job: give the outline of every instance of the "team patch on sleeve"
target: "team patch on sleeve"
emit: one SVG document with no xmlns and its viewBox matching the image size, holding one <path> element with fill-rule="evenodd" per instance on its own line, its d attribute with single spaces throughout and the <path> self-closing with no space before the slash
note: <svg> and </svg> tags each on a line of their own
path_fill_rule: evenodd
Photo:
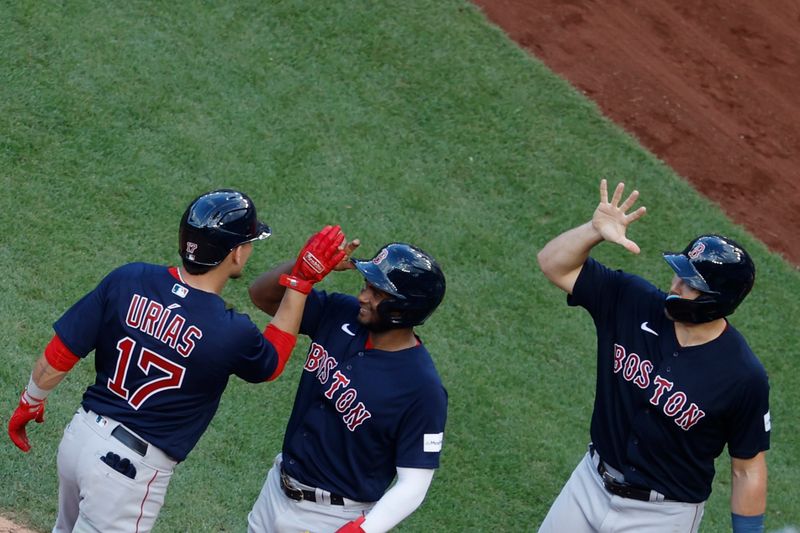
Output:
<svg viewBox="0 0 800 533">
<path fill-rule="evenodd" d="M 765 432 L 769 432 L 771 429 L 771 425 L 770 412 L 768 411 L 764 416 L 764 427 Z"/>
<path fill-rule="evenodd" d="M 442 451 L 443 437 L 443 433 L 439 433 L 435 434 L 424 434 L 423 439 L 423 451 L 436 453 Z"/>
</svg>

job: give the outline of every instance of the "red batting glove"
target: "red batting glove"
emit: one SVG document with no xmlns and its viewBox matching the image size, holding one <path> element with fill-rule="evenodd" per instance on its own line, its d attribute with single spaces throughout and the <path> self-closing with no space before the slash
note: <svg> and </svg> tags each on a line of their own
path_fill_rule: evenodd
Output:
<svg viewBox="0 0 800 533">
<path fill-rule="evenodd" d="M 367 517 L 362 516 L 357 519 L 353 521 L 347 523 L 336 531 L 336 533 L 365 533 L 364 530 L 360 527 Z"/>
<path fill-rule="evenodd" d="M 333 226 L 328 225 L 309 239 L 298 256 L 290 275 L 283 274 L 279 280 L 279 284 L 308 295 L 314 284 L 322 280 L 347 254 L 341 246 L 344 241 L 344 236 L 339 225 Z"/>
<path fill-rule="evenodd" d="M 340 247 L 344 241 L 344 236 L 339 225 L 333 226 L 328 225 L 309 239 L 300 253 L 290 275 L 310 282 L 314 284 L 322 280 L 339 262 L 344 257 L 345 253 Z"/>
<path fill-rule="evenodd" d="M 24 390 L 20 397 L 19 404 L 9 420 L 8 429 L 9 436 L 15 445 L 24 452 L 28 452 L 31 447 L 27 436 L 25 427 L 32 419 L 41 424 L 44 420 L 45 401 L 36 402 L 29 402 L 26 398 L 31 398 Z"/>
</svg>

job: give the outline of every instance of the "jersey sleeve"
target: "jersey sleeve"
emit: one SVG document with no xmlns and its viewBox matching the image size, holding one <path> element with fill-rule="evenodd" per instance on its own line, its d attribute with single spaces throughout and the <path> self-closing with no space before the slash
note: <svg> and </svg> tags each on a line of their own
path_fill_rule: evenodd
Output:
<svg viewBox="0 0 800 533">
<path fill-rule="evenodd" d="M 323 315 L 328 296 L 325 291 L 312 290 L 307 297 L 299 332 L 312 338 L 314 337 L 322 320 Z"/>
<path fill-rule="evenodd" d="M 753 372 L 750 379 L 740 388 L 743 392 L 741 399 L 731 415 L 730 430 L 728 441 L 729 454 L 733 457 L 745 459 L 752 458 L 760 452 L 769 449 L 771 427 L 768 398 L 769 394 L 769 387 L 766 372 Z"/>
<path fill-rule="evenodd" d="M 353 311 L 357 313 L 359 305 L 356 298 L 346 294 L 312 290 L 307 299 L 301 324 L 299 329 L 299 333 L 306 335 L 313 339 L 320 333 L 320 329 L 333 320 L 340 320 L 345 316 L 349 316 Z"/>
<path fill-rule="evenodd" d="M 567 305 L 584 307 L 591 315 L 598 326 L 606 324 L 619 314 L 620 305 L 628 307 L 639 305 L 646 305 L 651 302 L 651 298 L 663 298 L 657 288 L 642 278 L 619 270 L 613 270 L 595 260 L 590 257 L 586 260 L 573 288 L 572 294 L 567 297 Z"/>
<path fill-rule="evenodd" d="M 439 467 L 439 460 L 443 446 L 444 432 L 447 414 L 447 403 L 448 399 L 446 390 L 441 384 L 424 388 L 423 392 L 407 412 L 401 423 L 396 449 L 396 466 L 400 467 L 433 469 Z"/>
<path fill-rule="evenodd" d="M 238 345 L 237 350 L 238 356 L 235 360 L 233 371 L 235 375 L 248 382 L 257 383 L 265 381 L 274 373 L 279 360 L 277 350 L 265 337 L 256 325 L 248 319 L 239 321 L 238 334 L 235 338 Z"/>
<path fill-rule="evenodd" d="M 573 288 L 572 294 L 567 296 L 567 301 L 570 306 L 581 306 L 588 310 L 593 317 L 601 316 L 613 310 L 615 302 L 614 296 L 619 283 L 620 271 L 613 271 L 589 256 L 584 264 Z"/>
<path fill-rule="evenodd" d="M 109 292 L 113 289 L 114 280 L 119 274 L 121 267 L 106 276 L 97 287 L 84 296 L 74 304 L 54 323 L 53 328 L 56 334 L 70 352 L 80 358 L 84 358 L 95 349 L 102 325 Z"/>
</svg>

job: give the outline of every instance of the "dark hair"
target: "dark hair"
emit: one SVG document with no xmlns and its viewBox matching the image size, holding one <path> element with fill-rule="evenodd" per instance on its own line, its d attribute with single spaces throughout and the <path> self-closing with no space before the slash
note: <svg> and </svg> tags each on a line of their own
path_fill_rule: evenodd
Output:
<svg viewBox="0 0 800 533">
<path fill-rule="evenodd" d="M 211 266 L 199 265 L 182 258 L 183 267 L 186 272 L 191 275 L 201 275 L 205 274 L 210 271 L 215 267 Z"/>
</svg>

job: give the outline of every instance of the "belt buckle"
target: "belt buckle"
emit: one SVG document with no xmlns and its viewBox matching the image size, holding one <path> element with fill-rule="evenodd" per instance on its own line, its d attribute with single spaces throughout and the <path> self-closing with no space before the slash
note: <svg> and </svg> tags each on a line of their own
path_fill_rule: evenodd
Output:
<svg viewBox="0 0 800 533">
<path fill-rule="evenodd" d="M 288 476 L 281 468 L 280 476 L 281 484 L 283 489 L 286 495 L 290 498 L 296 501 L 303 501 L 304 499 L 303 491 L 299 489 L 289 486 Z"/>
<path fill-rule="evenodd" d="M 647 489 L 637 487 L 626 482 L 621 482 L 613 477 L 607 472 L 603 472 L 602 479 L 604 485 L 608 491 L 621 497 L 643 501 L 650 501 L 649 494 Z"/>
<path fill-rule="evenodd" d="M 607 490 L 617 495 L 628 497 L 627 494 L 631 488 L 628 483 L 620 481 L 613 476 L 608 470 L 603 467 L 600 471 L 601 477 L 603 484 Z"/>
<path fill-rule="evenodd" d="M 623 484 L 612 476 L 607 470 L 603 469 L 602 475 L 601 476 L 603 481 L 605 485 L 619 486 Z"/>
</svg>

